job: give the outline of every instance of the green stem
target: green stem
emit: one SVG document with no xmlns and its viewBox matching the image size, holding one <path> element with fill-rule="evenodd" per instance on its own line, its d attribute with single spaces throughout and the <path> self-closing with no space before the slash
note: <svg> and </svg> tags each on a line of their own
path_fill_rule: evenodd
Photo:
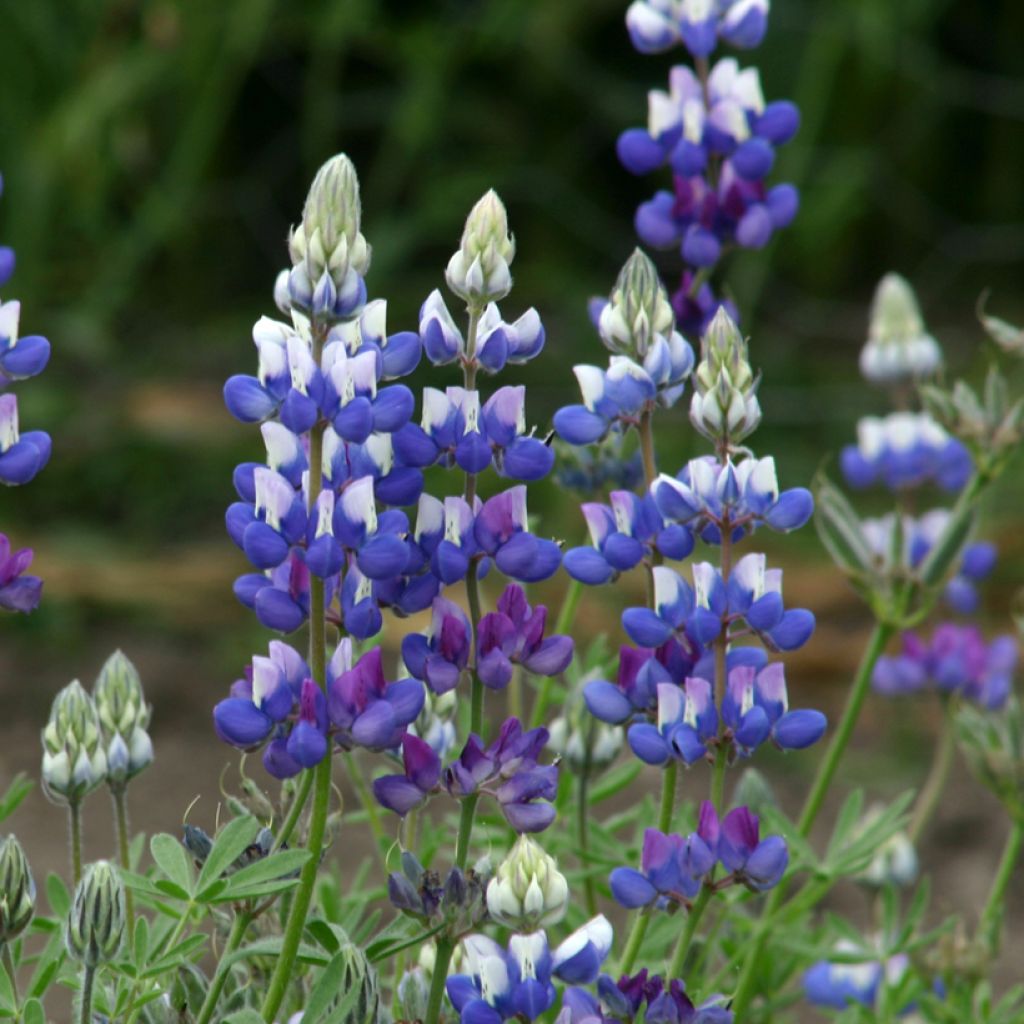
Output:
<svg viewBox="0 0 1024 1024">
<path fill-rule="evenodd" d="M 666 980 L 681 979 L 688 951 L 697 927 L 714 893 L 713 887 L 705 883 L 688 914 L 685 927 L 678 941 L 667 969 Z"/>
<path fill-rule="evenodd" d="M 122 785 L 110 788 L 114 808 L 118 849 L 121 866 L 126 871 L 130 870 L 129 833 L 129 828 L 127 804 L 127 786 Z M 131 888 L 127 888 L 125 895 L 125 905 L 128 941 L 131 942 L 134 932 L 134 903 L 133 892 Z"/>
<path fill-rule="evenodd" d="M 18 989 L 16 968 L 11 950 L 10 942 L 3 942 L 0 946 L 2 946 L 2 958 L 9 977 L 15 1005 L 17 1007 L 20 1001 Z"/>
<path fill-rule="evenodd" d="M 671 827 L 674 809 L 678 772 L 678 761 L 670 760 L 663 772 L 662 788 L 658 829 L 662 832 L 668 832 Z M 637 912 L 618 970 L 619 975 L 630 973 L 642 947 L 643 940 L 650 923 L 651 915 L 640 908 Z"/>
<path fill-rule="evenodd" d="M 442 1004 L 444 997 L 448 970 L 455 947 L 454 939 L 447 937 L 438 940 L 436 947 L 436 954 L 426 1012 L 424 1020 L 426 1024 L 436 1024 L 440 1019 Z"/>
<path fill-rule="evenodd" d="M 553 630 L 554 634 L 565 634 L 573 623 L 583 590 L 583 585 L 573 577 L 570 581 L 565 593 Z"/>
<path fill-rule="evenodd" d="M 720 816 L 725 811 L 725 784 L 726 770 L 728 763 L 728 747 L 723 743 L 717 748 L 712 772 L 711 789 L 711 802 Z"/>
<path fill-rule="evenodd" d="M 641 415 L 639 430 L 645 485 L 648 489 L 657 477 L 657 469 L 652 422 L 653 412 L 648 408 Z"/>
<path fill-rule="evenodd" d="M 80 1024 L 91 1024 L 92 1016 L 91 1018 L 92 999 L 95 968 L 86 965 L 83 969 L 81 993 L 79 1019 Z"/>
<path fill-rule="evenodd" d="M 215 974 L 211 982 L 195 1024 L 209 1024 L 213 1016 L 218 1001 L 228 978 L 230 969 L 227 965 L 229 956 L 238 949 L 252 920 L 252 915 L 247 912 L 236 912 L 226 945 L 221 953 Z"/>
<path fill-rule="evenodd" d="M 589 778 L 591 767 L 591 751 L 595 728 L 592 718 L 586 731 L 584 761 L 577 778 L 577 786 L 576 821 L 580 863 L 584 873 L 584 893 L 587 910 L 590 917 L 594 917 L 597 912 L 596 888 L 590 869 L 589 844 L 589 813 L 588 798 Z"/>
<path fill-rule="evenodd" d="M 332 760 L 329 752 L 315 769 L 313 801 L 307 845 L 311 855 L 303 866 L 283 938 L 281 950 L 262 1007 L 262 1014 L 267 1024 L 272 1024 L 292 980 L 292 973 L 310 905 L 321 858 L 330 804 L 332 776 Z M 322 688 L 326 688 L 326 609 L 324 580 L 312 574 L 310 580 L 310 602 L 309 661 L 313 680 Z M 323 439 L 327 423 L 320 419 L 310 431 L 308 509 L 312 517 L 322 486 Z M 312 328 L 312 356 L 316 366 L 320 364 L 328 327 L 314 320 Z"/>
<path fill-rule="evenodd" d="M 312 786 L 314 778 L 314 771 L 306 770 L 301 775 L 300 782 L 284 822 L 275 837 L 272 852 L 276 852 L 287 844 L 296 827 L 307 802 Z"/>
<path fill-rule="evenodd" d="M 918 795 L 907 831 L 907 835 L 912 844 L 916 844 L 936 810 L 947 781 L 953 762 L 955 753 L 955 729 L 952 709 L 947 707 L 945 711 L 944 721 L 927 780 Z"/>
<path fill-rule="evenodd" d="M 889 622 L 876 622 L 852 685 L 840 722 L 818 771 L 815 781 L 804 805 L 797 827 L 801 836 L 807 836 L 819 814 L 830 785 L 854 730 L 870 686 L 874 666 L 897 627 Z M 755 973 L 768 937 L 772 918 L 783 902 L 786 887 L 784 878 L 772 892 L 765 906 L 758 931 L 745 959 L 731 1007 L 737 1020 L 744 1020 L 750 1002 L 754 995 Z"/>
<path fill-rule="evenodd" d="M 1024 840 L 1024 821 L 1014 819 L 985 906 L 979 919 L 978 938 L 986 943 L 993 959 L 998 952 L 1000 943 L 1000 934 L 1006 889 L 1019 857 Z"/>
<path fill-rule="evenodd" d="M 81 804 L 79 800 L 75 799 L 68 803 L 70 843 L 72 866 L 73 883 L 76 887 L 82 878 L 82 837 Z"/>
</svg>

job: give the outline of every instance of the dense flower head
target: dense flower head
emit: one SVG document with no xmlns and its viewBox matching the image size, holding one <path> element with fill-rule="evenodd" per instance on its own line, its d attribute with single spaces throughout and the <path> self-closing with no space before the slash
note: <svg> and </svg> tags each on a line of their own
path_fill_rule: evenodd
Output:
<svg viewBox="0 0 1024 1024">
<path fill-rule="evenodd" d="M 913 693 L 928 688 L 959 695 L 990 709 L 998 709 L 1004 706 L 1012 691 L 1018 656 L 1017 641 L 1010 635 L 999 636 L 987 643 L 977 626 L 942 623 L 935 628 L 929 640 L 911 631 L 903 635 L 901 653 L 880 658 L 873 673 L 872 684 L 876 691 L 890 696 Z"/>
<path fill-rule="evenodd" d="M 152 709 L 145 699 L 139 672 L 123 652 L 119 650 L 113 653 L 103 665 L 93 687 L 93 697 L 107 746 L 107 778 L 111 785 L 120 787 L 150 764 L 154 757 L 153 746 L 148 730 Z"/>
<path fill-rule="evenodd" d="M 12 550 L 8 537 L 0 532 L 0 608 L 8 611 L 29 612 L 35 609 L 39 603 L 43 584 L 40 578 L 25 572 L 31 564 L 34 554 L 31 548 Z"/>
<path fill-rule="evenodd" d="M 558 870 L 557 863 L 530 835 L 522 834 L 518 839 L 489 882 L 486 895 L 488 910 L 492 919 L 514 930 L 531 930 L 548 927 L 561 921 L 568 908 L 570 896 L 568 882 Z"/>
<path fill-rule="evenodd" d="M 804 525 L 813 512 L 813 499 L 807 488 L 793 488 L 780 493 L 774 458 L 748 456 L 735 463 L 729 458 L 722 464 L 713 455 L 692 459 L 675 478 L 662 473 L 649 488 L 658 510 L 667 521 L 687 524 L 705 543 L 720 544 L 724 530 L 728 527 L 731 541 L 736 541 L 762 524 L 779 531 L 788 532 Z"/>
<path fill-rule="evenodd" d="M 74 680 L 59 692 L 52 703 L 48 722 L 42 733 L 43 758 L 41 774 L 47 794 L 59 802 L 76 803 L 105 779 L 107 770 L 107 761 L 100 720 L 94 702 L 78 680 Z"/>
<path fill-rule="evenodd" d="M 586 984 L 594 981 L 611 948 L 612 927 L 602 915 L 585 924 L 551 951 L 544 931 L 512 935 L 505 949 L 486 936 L 474 934 L 463 940 L 465 973 L 450 976 L 447 980 L 447 993 L 463 1024 L 500 1024 L 504 1021 L 514 1019 L 533 1022 L 555 1004 L 558 995 L 552 979 L 574 984 Z"/>
<path fill-rule="evenodd" d="M 840 456 L 841 469 L 851 486 L 861 488 L 880 483 L 892 490 L 918 487 L 926 483 L 933 483 L 944 490 L 954 492 L 960 490 L 966 482 L 973 468 L 972 458 L 963 443 L 952 437 L 927 413 L 894 412 L 885 417 L 864 417 L 857 423 L 858 444 L 845 447 Z"/>
</svg>

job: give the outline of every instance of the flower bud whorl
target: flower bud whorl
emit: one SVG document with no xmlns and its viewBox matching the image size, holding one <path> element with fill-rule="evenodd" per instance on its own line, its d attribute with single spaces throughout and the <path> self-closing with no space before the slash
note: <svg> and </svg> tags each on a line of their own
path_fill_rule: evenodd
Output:
<svg viewBox="0 0 1024 1024">
<path fill-rule="evenodd" d="M 898 274 L 888 273 L 878 284 L 872 303 L 868 339 L 860 355 L 860 368 L 864 377 L 872 383 L 890 385 L 902 384 L 934 375 L 942 367 L 942 355 L 938 343 L 926 330 L 915 294 L 910 284 Z"/>
<path fill-rule="evenodd" d="M 641 363 L 649 350 L 653 339 L 659 335 L 668 336 L 673 331 L 674 321 L 672 309 L 656 268 L 651 260 L 641 249 L 636 248 L 622 269 L 607 303 L 600 313 L 598 327 L 601 338 L 606 347 L 613 352 L 627 355 Z"/>
<path fill-rule="evenodd" d="M 107 861 L 99 861 L 90 865 L 76 888 L 67 923 L 66 944 L 70 956 L 88 968 L 94 968 L 114 958 L 120 949 L 125 929 L 125 896 L 123 884 L 115 866 Z"/>
<path fill-rule="evenodd" d="M 540 845 L 527 834 L 522 834 L 487 887 L 487 904 L 489 913 L 494 920 L 518 931 L 534 931 L 557 923 L 563 918 L 568 907 L 569 891 L 566 879 L 558 870 L 556 861 L 542 849 Z"/>
<path fill-rule="evenodd" d="M 42 734 L 43 752 L 42 775 L 46 793 L 57 802 L 76 803 L 105 779 L 107 766 L 106 754 L 102 742 L 101 724 L 94 702 L 76 679 L 59 692 L 52 705 L 49 720 Z"/>
<path fill-rule="evenodd" d="M 509 234 L 507 215 L 504 204 L 492 188 L 475 205 L 467 218 L 459 250 L 452 257 L 446 270 L 446 279 L 451 290 L 466 301 L 468 305 L 481 308 L 489 302 L 501 300 L 510 292 L 512 283 L 510 266 L 515 254 L 514 238 Z"/>
<path fill-rule="evenodd" d="M 14 835 L 7 835 L 0 843 L 0 943 L 10 942 L 27 927 L 33 917 L 36 891 L 30 868 L 23 849 Z"/>
<path fill-rule="evenodd" d="M 135 667 L 123 652 L 119 650 L 111 655 L 99 673 L 93 689 L 93 701 L 100 721 L 106 749 L 108 783 L 113 786 L 123 785 L 153 761 L 153 746 L 147 731 L 151 716 L 151 708 L 145 700 L 139 675 Z"/>
</svg>

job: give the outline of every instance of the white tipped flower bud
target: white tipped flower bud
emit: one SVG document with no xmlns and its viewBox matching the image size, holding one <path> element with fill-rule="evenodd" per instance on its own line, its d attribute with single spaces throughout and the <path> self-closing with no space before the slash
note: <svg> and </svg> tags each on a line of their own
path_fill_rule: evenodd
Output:
<svg viewBox="0 0 1024 1024">
<path fill-rule="evenodd" d="M 14 835 L 9 835 L 0 842 L 0 943 L 10 942 L 26 928 L 33 916 L 36 892 L 34 881 L 23 849 Z"/>
<path fill-rule="evenodd" d="M 133 664 L 119 649 L 111 655 L 99 673 L 93 689 L 93 701 L 101 724 L 106 750 L 108 783 L 113 786 L 123 785 L 153 761 L 153 746 L 147 730 L 151 715 L 151 707 L 146 704 L 139 675 Z"/>
<path fill-rule="evenodd" d="M 58 802 L 76 803 L 105 779 L 107 766 L 106 753 L 102 742 L 101 725 L 95 705 L 77 679 L 59 692 L 52 705 L 49 720 L 42 733 L 43 752 L 42 777 L 47 794 Z"/>
<path fill-rule="evenodd" d="M 615 761 L 623 746 L 624 732 L 622 728 L 601 722 L 590 714 L 582 697 L 582 687 L 577 687 L 569 695 L 565 703 L 565 712 L 550 724 L 549 748 L 563 758 L 575 773 L 587 772 L 593 774 L 602 771 Z"/>
<path fill-rule="evenodd" d="M 875 291 L 871 309 L 868 339 L 860 354 L 860 368 L 864 377 L 872 383 L 890 385 L 906 383 L 931 376 L 942 367 L 942 355 L 938 343 L 926 330 L 915 294 L 910 284 L 898 274 L 888 273 L 880 282 Z"/>
<path fill-rule="evenodd" d="M 337 292 L 347 292 L 346 282 L 351 289 L 350 277 L 366 275 L 370 262 L 370 249 L 361 231 L 361 207 L 358 177 L 351 161 L 345 154 L 338 154 L 327 161 L 317 172 L 306 199 L 301 223 L 292 229 L 289 238 L 289 250 L 294 268 L 302 266 L 301 280 L 313 287 L 327 275 Z M 293 282 L 290 287 L 290 302 L 301 302 L 303 289 Z M 279 285 L 275 290 L 275 297 L 281 307 L 284 295 L 278 296 Z"/>
<path fill-rule="evenodd" d="M 569 891 L 566 879 L 558 870 L 556 861 L 544 851 L 540 845 L 527 834 L 522 834 L 489 883 L 486 894 L 488 910 L 494 920 L 516 930 L 529 932 L 555 924 L 563 918 L 568 907 Z"/>
<path fill-rule="evenodd" d="M 475 205 L 467 218 L 459 250 L 451 257 L 446 272 L 446 280 L 452 291 L 470 305 L 482 307 L 489 302 L 500 300 L 510 292 L 512 283 L 510 266 L 515 254 L 514 240 L 508 231 L 507 215 L 504 204 L 492 188 Z"/>
<path fill-rule="evenodd" d="M 113 959 L 120 949 L 125 929 L 125 899 L 124 888 L 116 867 L 107 861 L 99 861 L 88 866 L 82 879 L 76 888 L 66 927 L 66 944 L 70 956 L 87 967 L 94 968 Z"/>
<path fill-rule="evenodd" d="M 912 886 L 918 875 L 918 860 L 914 844 L 905 832 L 901 831 L 890 836 L 878 849 L 869 865 L 859 876 L 859 880 L 869 886 L 882 887 L 891 884 L 901 887 Z M 861 825 L 861 831 L 865 831 L 875 823 L 884 811 L 880 805 L 869 809 Z"/>
<path fill-rule="evenodd" d="M 761 411 L 756 395 L 759 382 L 749 363 L 747 344 L 737 326 L 724 307 L 720 307 L 704 334 L 701 344 L 701 360 L 694 373 L 694 393 L 691 400 L 690 419 L 696 429 L 712 441 L 730 447 L 740 442 L 757 428 L 761 419 Z"/>
<path fill-rule="evenodd" d="M 672 333 L 674 325 L 672 309 L 656 268 L 647 255 L 638 247 L 623 266 L 609 299 L 599 317 L 598 330 L 604 344 L 612 353 L 625 354 L 638 361 L 643 361 L 657 336 L 667 337 Z"/>
</svg>

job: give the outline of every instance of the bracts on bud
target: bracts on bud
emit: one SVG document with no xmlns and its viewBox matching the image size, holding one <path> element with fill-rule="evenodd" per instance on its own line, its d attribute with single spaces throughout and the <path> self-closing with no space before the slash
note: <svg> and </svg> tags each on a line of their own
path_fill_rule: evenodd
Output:
<svg viewBox="0 0 1024 1024">
<path fill-rule="evenodd" d="M 125 931 L 125 899 L 124 888 L 116 867 L 108 861 L 98 861 L 88 866 L 82 879 L 77 886 L 67 922 L 66 943 L 69 955 L 89 970 L 113 959 L 119 951 Z"/>
<path fill-rule="evenodd" d="M 123 652 L 118 650 L 110 656 L 99 673 L 93 689 L 93 699 L 101 726 L 106 749 L 108 784 L 113 788 L 123 786 L 153 761 L 153 746 L 147 730 L 152 710 L 145 700 L 139 675 L 135 667 Z"/>
<path fill-rule="evenodd" d="M 446 279 L 450 289 L 470 306 L 482 309 L 487 303 L 504 298 L 511 289 L 512 282 L 510 266 L 515 254 L 514 238 L 509 234 L 506 209 L 494 189 L 487 192 L 474 206 L 467 218 L 459 250 L 451 257 L 446 270 Z"/>
<path fill-rule="evenodd" d="M 29 925 L 34 913 L 36 890 L 30 867 L 23 849 L 14 835 L 7 835 L 0 843 L 0 944 L 9 942 L 18 936 Z"/>
</svg>

